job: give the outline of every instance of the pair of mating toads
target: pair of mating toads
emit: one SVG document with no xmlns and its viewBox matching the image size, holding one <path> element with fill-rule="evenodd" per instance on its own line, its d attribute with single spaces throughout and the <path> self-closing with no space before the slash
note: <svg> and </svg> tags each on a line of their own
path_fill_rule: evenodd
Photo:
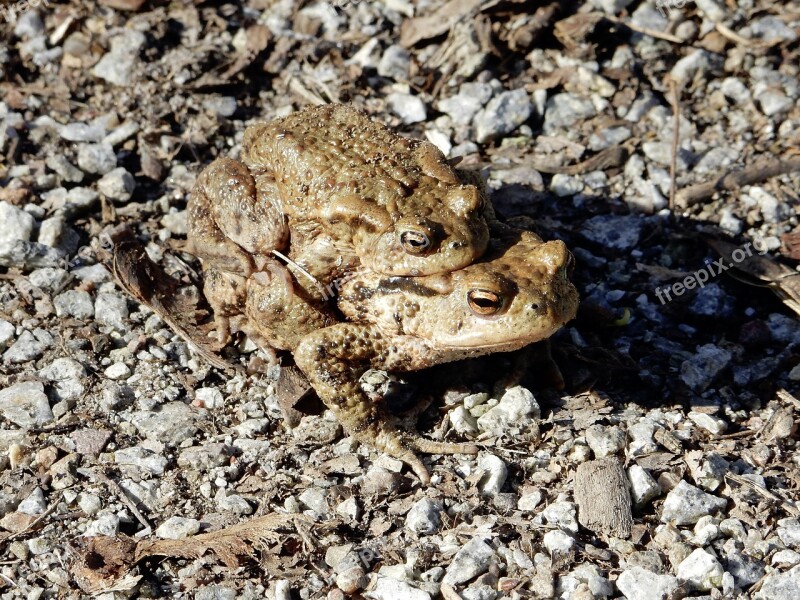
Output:
<svg viewBox="0 0 800 600">
<path fill-rule="evenodd" d="M 304 110 L 273 122 L 250 126 L 245 133 L 240 161 L 218 158 L 201 173 L 189 202 L 189 249 L 203 261 L 204 293 L 213 309 L 220 342 L 240 330 L 262 348 L 289 350 L 323 402 L 331 409 L 349 435 L 408 463 L 424 483 L 430 475 L 416 453 L 477 453 L 475 445 L 436 442 L 401 432 L 359 385 L 361 376 L 371 368 L 404 373 L 463 358 L 514 350 L 549 337 L 575 315 L 579 295 L 567 278 L 573 258 L 561 241 L 544 242 L 532 232 L 514 229 L 497 221 L 478 178 L 455 170 L 431 143 L 403 138 L 347 105 L 328 105 Z"/>
</svg>

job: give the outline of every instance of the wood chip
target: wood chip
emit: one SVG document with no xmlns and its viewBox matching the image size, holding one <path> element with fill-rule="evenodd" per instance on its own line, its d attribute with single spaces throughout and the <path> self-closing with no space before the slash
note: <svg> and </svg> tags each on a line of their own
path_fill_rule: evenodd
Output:
<svg viewBox="0 0 800 600">
<path fill-rule="evenodd" d="M 99 0 L 101 4 L 118 10 L 133 11 L 138 11 L 144 3 L 144 0 Z"/>
<path fill-rule="evenodd" d="M 630 537 L 633 523 L 630 496 L 628 490 L 627 478 L 620 462 L 615 456 L 583 463 L 578 467 L 574 482 L 574 493 L 578 508 L 578 521 L 586 528 L 596 533 L 626 539 Z"/>
</svg>

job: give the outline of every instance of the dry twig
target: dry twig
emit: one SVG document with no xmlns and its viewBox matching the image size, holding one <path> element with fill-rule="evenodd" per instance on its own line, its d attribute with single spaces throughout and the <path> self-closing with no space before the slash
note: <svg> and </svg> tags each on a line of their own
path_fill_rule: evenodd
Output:
<svg viewBox="0 0 800 600">
<path fill-rule="evenodd" d="M 760 158 L 753 164 L 742 169 L 733 171 L 728 170 L 719 174 L 710 181 L 685 188 L 678 193 L 676 199 L 677 205 L 681 207 L 689 207 L 711 197 L 716 191 L 732 191 L 744 186 L 762 182 L 770 178 L 800 170 L 800 156 L 790 156 L 776 157 L 770 156 Z"/>
</svg>

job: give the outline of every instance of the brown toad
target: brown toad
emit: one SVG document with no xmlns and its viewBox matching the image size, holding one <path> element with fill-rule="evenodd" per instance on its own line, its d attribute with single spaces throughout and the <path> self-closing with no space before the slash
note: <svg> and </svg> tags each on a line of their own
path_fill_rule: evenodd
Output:
<svg viewBox="0 0 800 600">
<path fill-rule="evenodd" d="M 395 372 L 415 371 L 446 362 L 498 352 L 508 352 L 547 338 L 574 317 L 578 302 L 577 291 L 567 278 L 573 258 L 561 241 L 544 242 L 531 232 L 505 229 L 503 238 L 494 240 L 483 259 L 458 271 L 422 277 L 395 277 L 364 270 L 342 284 L 337 304 L 346 321 L 335 323 L 335 316 L 295 295 L 288 296 L 259 273 L 247 281 L 246 319 L 243 328 L 262 342 L 287 347 L 323 402 L 330 408 L 350 435 L 409 464 L 424 483 L 429 481 L 428 471 L 415 452 L 438 453 L 476 453 L 474 445 L 436 442 L 398 430 L 387 414 L 361 389 L 360 378 L 371 368 Z M 294 319 L 301 315 L 302 324 Z"/>
<path fill-rule="evenodd" d="M 362 266 L 380 274 L 402 276 L 430 275 L 464 268 L 484 253 L 489 239 L 482 193 L 475 185 L 462 181 L 435 146 L 428 142 L 403 138 L 355 109 L 345 105 L 327 105 L 306 109 L 270 123 L 253 125 L 245 131 L 241 160 L 217 159 L 199 177 L 189 203 L 189 238 L 192 251 L 200 257 L 211 282 L 207 295 L 214 300 L 220 335 L 229 328 L 226 319 L 242 296 L 241 279 L 261 270 L 289 282 L 272 255 L 291 246 L 290 257 L 303 276 L 297 280 L 309 296 L 324 299 L 326 286 Z"/>
</svg>

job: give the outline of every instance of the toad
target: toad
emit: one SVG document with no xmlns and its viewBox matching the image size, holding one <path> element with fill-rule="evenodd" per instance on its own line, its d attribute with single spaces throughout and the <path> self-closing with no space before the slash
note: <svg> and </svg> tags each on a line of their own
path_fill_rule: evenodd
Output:
<svg viewBox="0 0 800 600">
<path fill-rule="evenodd" d="M 229 320 L 244 293 L 243 280 L 258 271 L 289 286 L 291 278 L 280 270 L 289 260 L 301 275 L 297 280 L 306 296 L 327 301 L 329 284 L 362 267 L 385 276 L 425 276 L 457 270 L 472 263 L 484 253 L 489 239 L 483 191 L 457 174 L 438 149 L 429 142 L 404 138 L 348 105 L 327 105 L 309 108 L 269 123 L 252 125 L 245 131 L 240 162 L 226 157 L 212 162 L 200 175 L 188 203 L 189 249 L 202 260 L 207 282 L 206 295 L 213 300 L 219 336 L 230 330 Z M 291 246 L 288 259 L 281 253 Z"/>
<path fill-rule="evenodd" d="M 342 283 L 336 305 L 345 319 L 310 304 L 297 295 L 287 296 L 260 273 L 247 281 L 246 318 L 243 328 L 262 342 L 286 345 L 322 400 L 353 438 L 408 463 L 423 483 L 430 482 L 429 472 L 416 453 L 477 453 L 476 445 L 439 442 L 401 431 L 381 407 L 362 390 L 359 380 L 369 368 L 401 373 L 419 370 L 438 364 L 498 352 L 509 352 L 547 338 L 575 316 L 579 296 L 568 278 L 573 259 L 562 241 L 544 242 L 532 232 L 506 229 L 503 237 L 493 240 L 484 258 L 460 270 L 420 277 L 390 276 L 364 269 Z M 288 323 L 279 315 L 291 315 Z"/>
</svg>

